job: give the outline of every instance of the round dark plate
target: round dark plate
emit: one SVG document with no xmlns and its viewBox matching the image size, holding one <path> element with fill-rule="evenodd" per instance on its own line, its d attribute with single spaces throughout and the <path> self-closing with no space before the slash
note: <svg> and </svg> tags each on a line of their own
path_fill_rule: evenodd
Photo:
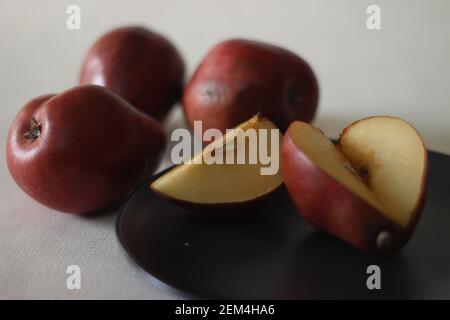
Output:
<svg viewBox="0 0 450 320">
<path fill-rule="evenodd" d="M 337 239 L 315 231 L 304 221 L 293 206 L 285 189 L 280 190 L 267 199 L 259 209 L 252 209 L 238 216 L 218 216 L 212 210 L 209 214 L 195 215 L 161 198 L 150 190 L 149 183 L 163 173 L 153 177 L 132 194 L 122 207 L 117 220 L 117 234 L 124 248 L 139 266 L 161 281 L 191 297 L 209 298 L 288 299 L 329 299 L 351 298 L 366 299 L 392 299 L 450 298 L 450 156 L 429 151 L 429 174 L 427 198 L 425 207 L 414 234 L 408 244 L 398 254 L 387 257 L 377 257 L 362 253 Z M 381 272 L 381 290 L 369 290 L 365 284 L 368 278 L 367 267 L 374 264 L 379 265 Z"/>
</svg>

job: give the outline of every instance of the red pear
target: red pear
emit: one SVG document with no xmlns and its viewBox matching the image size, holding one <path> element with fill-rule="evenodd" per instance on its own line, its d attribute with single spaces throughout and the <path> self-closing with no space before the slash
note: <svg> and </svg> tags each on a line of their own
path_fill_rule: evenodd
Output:
<svg viewBox="0 0 450 320">
<path fill-rule="evenodd" d="M 184 63 L 176 48 L 165 38 L 143 27 L 124 27 L 109 32 L 96 41 L 89 51 L 83 63 L 80 78 L 80 84 L 94 84 L 104 86 L 120 96 L 142 111 L 156 118 L 161 119 L 181 97 L 182 93 L 184 73 Z"/>
<path fill-rule="evenodd" d="M 47 95 L 36 98 L 27 103 L 19 113 L 9 129 L 6 154 L 9 171 L 20 188 L 37 201 L 51 208 L 70 213 L 84 214 L 103 209 L 121 200 L 135 187 L 152 173 L 165 146 L 165 135 L 157 121 L 139 111 L 117 95 L 100 86 L 88 85 L 73 88 L 58 95 Z"/>
<path fill-rule="evenodd" d="M 315 76 L 309 64 L 294 53 L 279 47 L 260 42 L 236 39 L 226 41 L 217 45 L 208 53 L 199 66 L 185 89 L 183 100 L 184 109 L 188 120 L 191 124 L 196 120 L 203 120 L 203 128 L 217 128 L 223 131 L 228 128 L 233 128 L 257 113 L 272 120 L 278 128 L 284 132 L 290 123 L 295 120 L 310 122 L 315 114 L 318 102 L 318 84 Z"/>
</svg>

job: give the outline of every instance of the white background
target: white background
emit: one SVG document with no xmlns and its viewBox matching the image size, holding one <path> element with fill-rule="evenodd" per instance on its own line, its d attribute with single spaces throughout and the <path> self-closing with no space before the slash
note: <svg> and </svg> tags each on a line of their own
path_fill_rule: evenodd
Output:
<svg viewBox="0 0 450 320">
<path fill-rule="evenodd" d="M 276 1 L 272 0 L 182 1 L 46 1 L 0 0 L 0 139 L 1 143 L 0 178 L 0 298 L 175 298 L 179 297 L 137 268 L 123 252 L 116 239 L 114 228 L 115 212 L 91 217 L 80 217 L 63 214 L 43 207 L 22 193 L 9 176 L 4 154 L 7 131 L 11 122 L 22 105 L 33 97 L 45 93 L 59 92 L 76 84 L 81 61 L 91 43 L 103 33 L 117 26 L 139 24 L 147 26 L 169 37 L 178 47 L 187 62 L 188 78 L 209 48 L 219 41 L 232 37 L 252 38 L 280 45 L 297 52 L 311 64 L 319 79 L 321 94 L 319 110 L 315 123 L 331 136 L 336 136 L 343 127 L 350 122 L 369 115 L 388 114 L 402 117 L 413 123 L 423 135 L 429 149 L 450 153 L 450 1 L 429 1 L 394 0 L 385 1 L 345 0 Z M 371 4 L 380 5 L 382 12 L 382 31 L 369 31 L 366 27 L 366 7 Z M 78 264 L 82 271 L 82 290 L 66 290 L 66 266 Z M 71 3 L 81 7 L 82 30 L 71 31 L 66 28 L 66 8 Z M 180 110 L 175 110 L 167 121 L 167 129 L 183 125 Z"/>
</svg>

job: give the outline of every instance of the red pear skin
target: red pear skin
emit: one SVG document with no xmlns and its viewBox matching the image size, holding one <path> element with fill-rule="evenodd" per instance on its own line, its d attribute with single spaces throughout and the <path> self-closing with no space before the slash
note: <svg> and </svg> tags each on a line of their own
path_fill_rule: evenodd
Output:
<svg viewBox="0 0 450 320">
<path fill-rule="evenodd" d="M 317 108 L 319 93 L 317 80 L 310 66 L 301 58 L 288 50 L 261 42 L 237 39 L 233 39 L 218 44 L 209 52 L 198 67 L 185 89 L 183 97 L 183 105 L 188 122 L 192 125 L 195 120 L 202 120 L 204 129 L 217 128 L 224 132 L 228 128 L 232 128 L 258 113 L 270 119 L 284 132 L 288 126 L 293 120 L 312 121 Z"/>
<path fill-rule="evenodd" d="M 88 85 L 73 88 L 58 95 L 48 95 L 35 98 L 24 106 L 15 119 L 10 128 L 7 143 L 6 157 L 9 170 L 13 178 L 20 188 L 37 201 L 50 208 L 70 213 L 85 214 L 109 207 L 122 199 L 134 188 L 152 173 L 165 146 L 165 134 L 157 121 L 137 110 L 124 100 L 103 87 Z"/>
<path fill-rule="evenodd" d="M 123 27 L 109 32 L 96 41 L 89 51 L 83 63 L 80 76 L 80 84 L 94 84 L 104 86 L 122 97 L 138 109 L 158 119 L 162 119 L 166 115 L 173 105 L 181 99 L 185 69 L 184 63 L 177 49 L 165 38 L 143 27 Z"/>
<path fill-rule="evenodd" d="M 363 251 L 374 253 L 392 253 L 398 251 L 410 238 L 424 204 L 425 196 L 421 198 L 411 223 L 404 229 L 391 220 L 383 213 L 355 194 L 342 184 L 329 175 L 310 160 L 295 144 L 288 131 L 283 138 L 281 149 L 282 169 L 286 187 L 296 207 L 305 220 L 317 229 L 337 237 Z M 391 236 L 381 247 L 377 240 L 382 231 L 390 232 Z"/>
</svg>

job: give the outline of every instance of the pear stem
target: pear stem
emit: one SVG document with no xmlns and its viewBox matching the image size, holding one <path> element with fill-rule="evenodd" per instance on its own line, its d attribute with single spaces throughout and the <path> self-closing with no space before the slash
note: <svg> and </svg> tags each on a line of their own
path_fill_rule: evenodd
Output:
<svg viewBox="0 0 450 320">
<path fill-rule="evenodd" d="M 379 251 L 388 251 L 394 248 L 395 244 L 395 239 L 393 234 L 389 231 L 385 230 L 380 232 L 377 236 L 376 241 L 376 245 Z"/>
<path fill-rule="evenodd" d="M 38 122 L 35 118 L 31 118 L 30 123 L 30 130 L 26 132 L 23 134 L 23 138 L 26 140 L 30 143 L 37 139 L 40 136 L 41 132 L 41 123 Z"/>
</svg>

